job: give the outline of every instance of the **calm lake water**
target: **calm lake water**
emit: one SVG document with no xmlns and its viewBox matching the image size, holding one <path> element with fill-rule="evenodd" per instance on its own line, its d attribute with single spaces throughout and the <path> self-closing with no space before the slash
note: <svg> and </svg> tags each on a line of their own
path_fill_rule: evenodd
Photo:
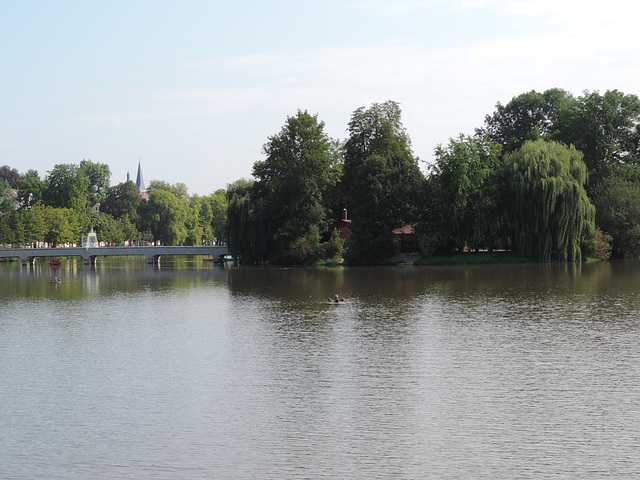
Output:
<svg viewBox="0 0 640 480">
<path fill-rule="evenodd" d="M 160 270 L 132 260 L 102 261 L 95 269 L 68 261 L 55 271 L 62 283 L 52 285 L 49 264 L 38 264 L 32 269 L 15 264 L 0 264 L 0 479 L 422 479 L 637 478 L 640 473 L 640 262 L 616 262 L 577 266 L 552 265 L 349 269 L 222 269 L 188 258 L 164 261 Z M 337 293 L 348 299 L 345 305 L 328 305 L 326 298 Z"/>
</svg>

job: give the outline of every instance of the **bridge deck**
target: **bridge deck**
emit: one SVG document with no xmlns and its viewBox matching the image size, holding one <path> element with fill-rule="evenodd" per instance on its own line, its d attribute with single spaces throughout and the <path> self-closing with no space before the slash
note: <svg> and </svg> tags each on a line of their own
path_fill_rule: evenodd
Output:
<svg viewBox="0 0 640 480">
<path fill-rule="evenodd" d="M 73 247 L 63 248 L 0 249 L 0 258 L 20 258 L 23 265 L 32 264 L 35 258 L 44 257 L 57 257 L 78 256 L 83 258 L 85 264 L 95 264 L 97 256 L 146 256 L 149 263 L 157 263 L 162 255 L 195 255 L 215 257 L 228 254 L 228 248 L 224 246 L 156 246 L 154 247 L 110 247 L 88 248 Z"/>
</svg>

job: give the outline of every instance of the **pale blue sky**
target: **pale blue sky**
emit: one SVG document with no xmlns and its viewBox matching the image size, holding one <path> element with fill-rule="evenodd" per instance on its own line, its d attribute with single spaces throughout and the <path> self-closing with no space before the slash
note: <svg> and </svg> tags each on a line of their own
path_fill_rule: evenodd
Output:
<svg viewBox="0 0 640 480">
<path fill-rule="evenodd" d="M 112 0 L 102 2 L 62 0 L 0 0 L 0 113 L 0 162 L 23 172 L 34 167 L 42 177 L 58 163 L 79 163 L 83 158 L 110 165 L 113 185 L 125 180 L 128 169 L 134 178 L 140 157 L 146 183 L 154 179 L 187 184 L 190 192 L 206 195 L 238 179 L 250 177 L 253 163 L 264 158 L 260 148 L 299 108 L 318 115 L 333 138 L 346 138 L 346 125 L 354 109 L 390 99 L 399 102 L 416 155 L 428 162 L 436 145 L 482 125 L 484 116 L 493 112 L 496 104 L 533 89 L 563 88 L 578 96 L 583 91 L 617 89 L 630 94 L 640 94 L 640 30 L 636 25 L 640 8 L 635 0 L 592 1 L 588 0 L 396 0 L 360 1 L 350 0 L 296 1 Z"/>
</svg>

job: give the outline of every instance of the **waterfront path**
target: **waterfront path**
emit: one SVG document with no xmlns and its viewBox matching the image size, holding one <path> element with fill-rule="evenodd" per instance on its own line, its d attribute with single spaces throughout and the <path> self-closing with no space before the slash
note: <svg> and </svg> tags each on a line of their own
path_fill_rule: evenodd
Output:
<svg viewBox="0 0 640 480">
<path fill-rule="evenodd" d="M 35 258 L 44 257 L 63 257 L 78 256 L 83 258 L 85 264 L 95 264 L 98 256 L 146 256 L 149 264 L 157 264 L 162 256 L 169 255 L 196 255 L 216 258 L 228 254 L 228 246 L 137 246 L 135 247 L 108 247 L 86 248 L 77 247 L 61 248 L 36 248 L 14 249 L 0 249 L 0 258 L 20 258 L 23 265 L 33 265 Z"/>
</svg>

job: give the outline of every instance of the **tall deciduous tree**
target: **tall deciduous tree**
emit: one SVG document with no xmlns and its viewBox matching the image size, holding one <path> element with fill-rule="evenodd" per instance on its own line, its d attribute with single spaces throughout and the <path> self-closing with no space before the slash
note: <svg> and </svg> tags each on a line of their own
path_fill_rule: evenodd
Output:
<svg viewBox="0 0 640 480">
<path fill-rule="evenodd" d="M 427 200 L 432 208 L 424 208 L 420 229 L 421 245 L 425 253 L 439 249 L 460 249 L 465 246 L 472 248 L 485 247 L 491 249 L 498 245 L 504 222 L 503 204 L 501 156 L 502 145 L 487 138 L 480 138 L 461 135 L 458 139 L 451 139 L 447 146 L 440 145 L 436 149 L 436 161 L 431 174 L 428 179 L 430 195 Z"/>
<path fill-rule="evenodd" d="M 595 210 L 588 197 L 584 187 L 587 180 L 587 171 L 581 155 L 573 146 L 567 147 L 556 142 L 537 141 L 526 141 L 522 147 L 505 156 L 506 177 L 512 200 L 511 224 L 518 251 L 527 256 L 537 256 L 540 261 L 547 262 L 556 259 L 562 261 L 579 261 L 581 257 L 581 244 L 583 236 L 595 234 Z"/>
<path fill-rule="evenodd" d="M 558 129 L 558 117 L 575 106 L 576 101 L 570 93 L 560 89 L 554 88 L 541 93 L 534 91 L 528 92 L 515 97 L 505 105 L 498 102 L 494 114 L 485 116 L 485 127 L 477 130 L 478 136 L 482 137 L 487 136 L 492 140 L 501 144 L 504 151 L 508 153 L 522 146 L 526 140 L 553 139 Z"/>
<path fill-rule="evenodd" d="M 79 168 L 89 180 L 89 184 L 87 188 L 87 195 L 90 206 L 103 202 L 108 189 L 110 185 L 111 172 L 109 166 L 105 164 L 82 159 Z"/>
<path fill-rule="evenodd" d="M 10 193 L 10 188 L 9 183 L 5 180 L 0 178 L 0 217 L 16 210 L 17 206 L 18 206 L 16 201 Z"/>
<path fill-rule="evenodd" d="M 387 156 L 374 154 L 367 157 L 361 166 L 352 188 L 353 197 L 351 239 L 346 259 L 353 264 L 378 264 L 391 257 L 395 252 L 393 229 L 416 220 L 413 213 L 420 190 L 421 179 L 419 170 L 412 160 L 401 155 Z"/>
<path fill-rule="evenodd" d="M 26 207 L 27 208 L 40 202 L 43 200 L 43 194 L 46 186 L 44 182 L 40 179 L 37 171 L 31 169 L 20 176 L 16 182 L 16 187 L 18 194 L 18 199 L 22 208 Z"/>
<path fill-rule="evenodd" d="M 19 179 L 20 175 L 17 169 L 9 167 L 8 165 L 0 166 L 0 180 L 5 180 L 10 187 L 15 188 L 17 180 Z"/>
<path fill-rule="evenodd" d="M 79 167 L 73 164 L 56 164 L 52 170 L 48 172 L 47 177 L 45 181 L 46 185 L 43 197 L 43 202 L 48 206 L 62 208 L 72 208 L 79 211 L 87 209 L 88 205 L 88 189 L 90 181 Z"/>
<path fill-rule="evenodd" d="M 202 198 L 196 195 L 194 195 L 188 203 L 185 218 L 183 219 L 187 233 L 185 241 L 185 245 L 201 245 L 204 230 L 202 226 L 200 218 L 202 210 L 203 204 Z"/>
<path fill-rule="evenodd" d="M 627 95 L 615 89 L 601 94 L 597 92 L 586 92 L 569 108 L 563 110 L 558 119 L 556 131 L 554 138 L 568 145 L 572 144 L 584 154 L 584 161 L 589 171 L 592 185 L 596 184 L 603 178 L 607 177 L 618 164 L 640 164 L 640 99 L 635 95 Z"/>
<path fill-rule="evenodd" d="M 162 189 L 154 188 L 149 188 L 149 201 L 141 205 L 140 210 L 141 216 L 142 230 L 149 230 L 155 239 L 162 242 L 167 245 L 179 245 L 184 243 L 188 234 L 185 222 L 189 207 L 187 200 L 182 199 L 170 192 Z"/>
<path fill-rule="evenodd" d="M 173 184 L 160 180 L 152 180 L 149 184 L 148 189 L 150 190 L 155 189 L 159 190 L 163 190 L 171 193 L 177 197 L 183 200 L 188 200 L 189 198 L 188 188 L 185 184 L 180 182 Z"/>
<path fill-rule="evenodd" d="M 381 262 L 394 253 L 392 229 L 417 220 L 417 211 L 422 175 L 412 152 L 410 139 L 401 121 L 401 111 L 397 102 L 388 101 L 381 104 L 375 103 L 368 109 L 360 108 L 353 113 L 348 129 L 350 134 L 345 146 L 343 190 L 347 192 L 347 203 L 350 207 L 352 222 L 352 235 L 347 254 L 348 262 L 360 264 L 372 264 Z"/>
<path fill-rule="evenodd" d="M 19 245 L 24 244 L 24 238 L 22 226 L 19 224 L 17 212 L 0 216 L 0 245 L 4 244 Z"/>
<path fill-rule="evenodd" d="M 219 189 L 211 195 L 204 197 L 203 212 L 202 211 L 203 221 L 203 227 L 206 233 L 206 239 L 211 241 L 215 238 L 216 244 L 220 245 L 226 242 L 227 208 L 228 208 L 227 191 L 223 189 Z"/>
<path fill-rule="evenodd" d="M 142 201 L 142 199 L 135 183 L 129 180 L 109 188 L 106 193 L 105 199 L 99 210 L 111 215 L 116 219 L 127 215 L 131 221 L 136 222 L 138 218 L 137 210 Z"/>
<path fill-rule="evenodd" d="M 24 230 L 24 244 L 35 244 L 36 242 L 43 241 L 46 230 L 44 210 L 44 206 L 40 203 L 37 203 L 29 208 L 21 210 L 20 215 Z"/>
<path fill-rule="evenodd" d="M 344 146 L 344 175 L 341 184 L 349 197 L 353 184 L 358 177 L 360 168 L 368 157 L 372 155 L 381 155 L 387 157 L 400 155 L 412 159 L 411 142 L 409 136 L 401 121 L 401 109 L 397 102 L 389 100 L 382 103 L 373 103 L 370 108 L 360 107 L 354 111 L 348 125 L 349 137 Z"/>
<path fill-rule="evenodd" d="M 640 183 L 619 174 L 614 174 L 602 180 L 594 189 L 592 197 L 596 210 L 596 218 L 597 224 L 603 231 L 612 236 L 612 255 L 619 258 L 640 256 Z"/>
<path fill-rule="evenodd" d="M 256 200 L 256 207 L 264 228 L 268 243 L 264 254 L 269 254 L 276 263 L 312 263 L 318 252 L 320 234 L 328 225 L 328 195 L 337 182 L 339 173 L 334 167 L 334 161 L 330 139 L 324 131 L 324 122 L 318 120 L 317 115 L 312 115 L 305 111 L 299 111 L 296 115 L 288 118 L 281 131 L 269 138 L 263 149 L 266 159 L 255 163 L 253 169 L 253 175 L 256 179 L 252 198 Z M 295 254 L 299 249 L 292 250 L 293 243 L 305 237 L 311 245 L 302 258 Z"/>
<path fill-rule="evenodd" d="M 80 227 L 77 212 L 72 209 L 66 208 L 55 208 L 50 206 L 46 206 L 43 211 L 45 224 L 45 236 L 44 240 L 48 242 L 51 246 L 57 246 L 66 243 L 72 243 L 80 240 Z"/>
</svg>

